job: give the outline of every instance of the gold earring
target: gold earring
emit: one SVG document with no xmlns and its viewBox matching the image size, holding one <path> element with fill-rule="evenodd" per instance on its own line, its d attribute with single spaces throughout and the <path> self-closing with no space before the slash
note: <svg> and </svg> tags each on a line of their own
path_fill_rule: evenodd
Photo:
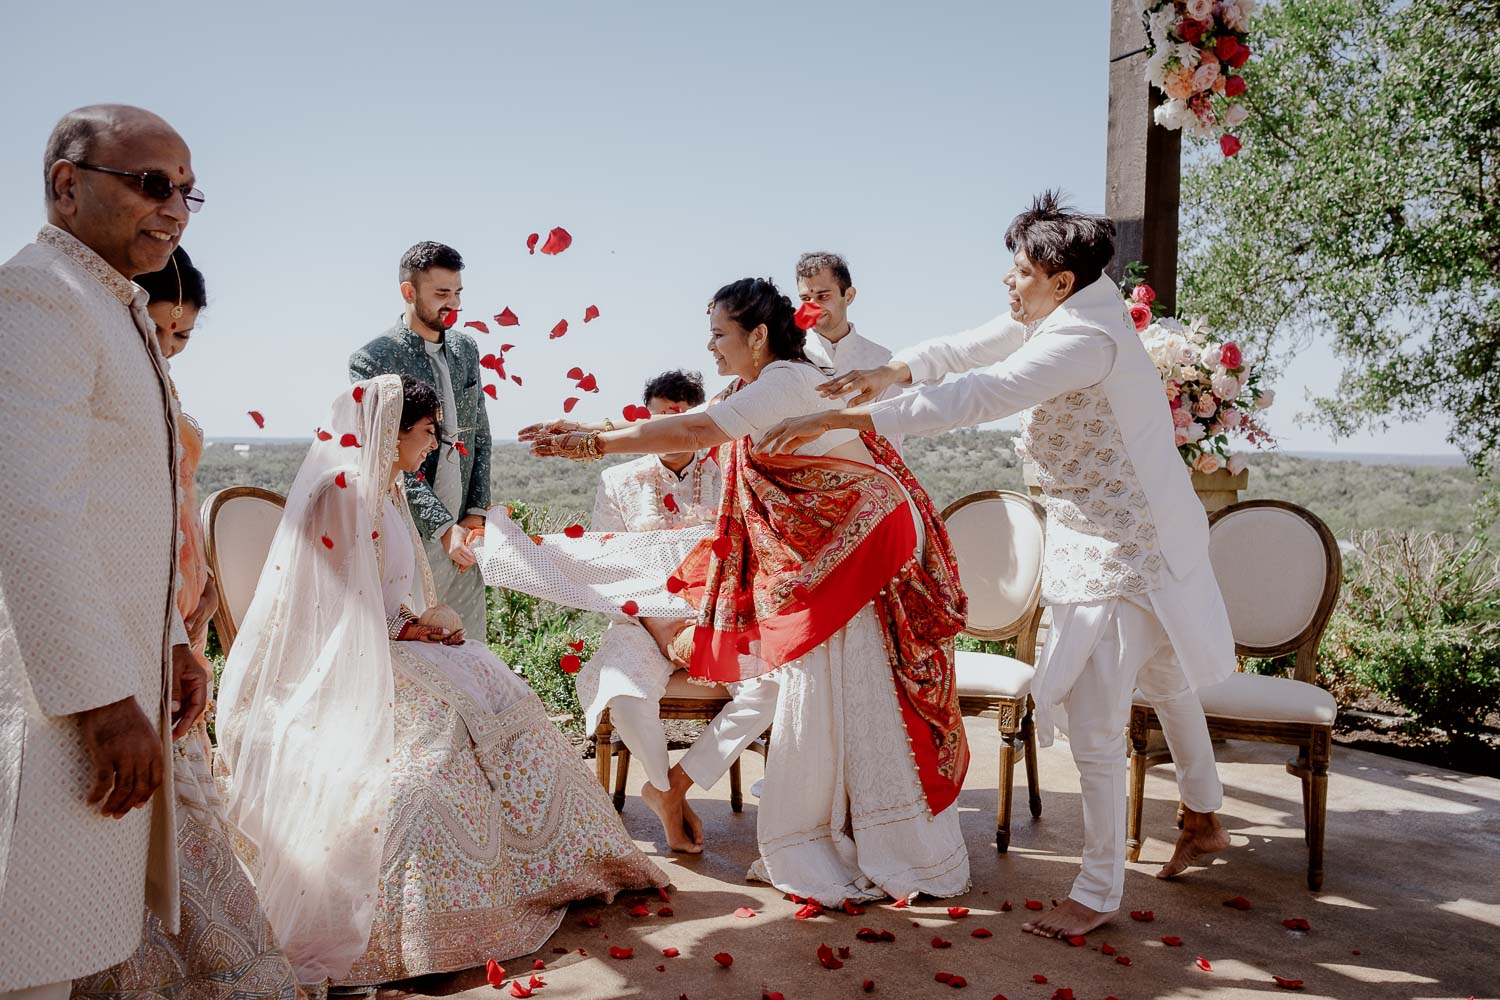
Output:
<svg viewBox="0 0 1500 1000">
<path fill-rule="evenodd" d="M 176 276 L 178 289 L 177 302 L 169 314 L 173 320 L 180 319 L 184 312 L 182 303 L 183 295 L 183 289 L 179 266 L 174 252 L 171 258 Z"/>
</svg>

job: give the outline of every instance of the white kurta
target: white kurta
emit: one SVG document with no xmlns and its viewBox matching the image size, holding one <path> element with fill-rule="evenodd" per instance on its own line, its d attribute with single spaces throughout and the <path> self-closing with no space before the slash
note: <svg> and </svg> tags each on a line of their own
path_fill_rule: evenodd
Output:
<svg viewBox="0 0 1500 1000">
<path fill-rule="evenodd" d="M 178 927 L 178 886 L 168 704 L 171 645 L 188 642 L 174 599 L 178 522 L 175 468 L 177 422 L 145 294 L 72 236 L 50 226 L 0 269 L 0 422 L 7 430 L 0 445 L 0 673 L 0 873 L 0 992 L 72 978 L 111 966 L 129 956 L 140 942 L 147 902 L 172 931 Z M 101 817 L 84 802 L 92 777 L 72 714 L 133 696 L 161 730 L 165 779 L 149 806 L 118 820 Z"/>
</svg>

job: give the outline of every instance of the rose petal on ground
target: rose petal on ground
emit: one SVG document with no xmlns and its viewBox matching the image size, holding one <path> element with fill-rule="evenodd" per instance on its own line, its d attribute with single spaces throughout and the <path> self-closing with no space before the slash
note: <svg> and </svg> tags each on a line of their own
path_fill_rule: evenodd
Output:
<svg viewBox="0 0 1500 1000">
<path fill-rule="evenodd" d="M 564 672 L 570 674 L 574 674 L 579 672 L 581 668 L 581 660 L 577 655 L 569 653 L 562 656 L 559 661 L 559 668 Z M 632 911 L 631 916 L 644 916 L 649 914 L 646 911 L 638 914 Z M 644 910 L 644 907 L 638 908 Z"/>
<path fill-rule="evenodd" d="M 1031 977 L 1033 982 L 1039 984 L 1045 984 L 1049 981 L 1046 976 L 1041 974 L 1035 974 Z"/>
<path fill-rule="evenodd" d="M 934 974 L 934 981 L 946 984 L 953 978 L 953 973 L 941 971 Z"/>
<path fill-rule="evenodd" d="M 1041 900 L 1026 899 L 1024 904 L 1026 909 L 1034 911 L 1040 911 L 1045 908 Z"/>
<path fill-rule="evenodd" d="M 794 915 L 794 919 L 803 920 L 815 918 L 822 915 L 824 911 L 823 906 L 810 902 L 801 906 Z"/>
<path fill-rule="evenodd" d="M 1105 956 L 1112 956 L 1117 953 L 1117 949 L 1113 946 L 1105 942 L 1100 949 L 1100 953 Z"/>
<path fill-rule="evenodd" d="M 1082 935 L 1074 935 L 1068 937 L 1065 939 L 1070 946 L 1077 947 L 1081 947 L 1087 944 L 1086 938 Z"/>
<path fill-rule="evenodd" d="M 680 955 L 680 950 L 674 947 L 669 947 L 662 950 L 662 956 L 669 958 L 674 958 Z"/>
<path fill-rule="evenodd" d="M 1222 905 L 1226 907 L 1243 911 L 1251 909 L 1251 903 L 1245 896 L 1235 896 L 1223 901 Z"/>
<path fill-rule="evenodd" d="M 537 233 L 532 233 L 527 238 L 526 243 L 529 253 L 534 255 L 536 246 L 540 239 L 540 235 Z"/>
<path fill-rule="evenodd" d="M 633 948 L 617 946 L 611 946 L 609 950 L 611 957 L 620 960 L 628 959 L 632 957 L 633 953 Z"/>
<path fill-rule="evenodd" d="M 650 909 L 643 903 L 639 903 L 628 911 L 628 915 L 632 917 L 645 917 L 650 915 Z"/>
<path fill-rule="evenodd" d="M 965 988 L 968 984 L 966 979 L 959 975 L 954 975 L 950 980 L 948 984 L 951 988 Z"/>
<path fill-rule="evenodd" d="M 572 524 L 563 529 L 563 534 L 570 539 L 577 539 L 583 537 L 585 530 L 583 526 L 579 524 Z"/>
<path fill-rule="evenodd" d="M 1198 968 L 1205 972 L 1212 971 L 1212 967 L 1210 962 L 1201 956 L 1196 959 L 1195 964 Z"/>
<path fill-rule="evenodd" d="M 1052 996 L 1052 1000 L 1074 1000 L 1074 991 L 1070 988 L 1057 988 Z"/>
<path fill-rule="evenodd" d="M 583 925 L 588 928 L 598 928 L 600 925 L 600 919 L 596 916 L 590 916 L 582 918 Z"/>
<path fill-rule="evenodd" d="M 1289 918 L 1283 921 L 1283 926 L 1290 930 L 1307 932 L 1311 930 L 1309 921 L 1303 918 Z"/>
<path fill-rule="evenodd" d="M 1000 906 L 999 911 L 1005 913 L 1011 912 L 1013 909 L 1012 903 L 1008 900 L 1004 900 Z"/>
<path fill-rule="evenodd" d="M 837 948 L 838 957 L 842 959 L 849 959 L 851 956 L 851 948 L 848 946 L 841 946 Z"/>
<path fill-rule="evenodd" d="M 464 328 L 472 328 L 477 330 L 482 333 L 487 334 L 490 332 L 487 325 L 482 321 L 475 320 L 464 322 Z"/>
<path fill-rule="evenodd" d="M 567 230 L 561 227 L 555 227 L 549 233 L 547 239 L 540 249 L 543 254 L 554 255 L 561 253 L 570 247 L 572 242 L 572 236 Z"/>
<path fill-rule="evenodd" d="M 975 938 L 989 938 L 993 936 L 992 932 L 986 928 L 980 927 L 971 931 L 971 936 Z"/>
<path fill-rule="evenodd" d="M 519 325 L 519 318 L 508 306 L 500 313 L 492 317 L 497 325 L 503 327 L 513 327 Z M 506 345 L 502 345 L 502 352 L 511 348 Z"/>
<path fill-rule="evenodd" d="M 874 981 L 868 979 L 863 981 L 862 986 L 862 991 L 866 993 L 870 993 L 874 991 L 875 985 Z"/>
<path fill-rule="evenodd" d="M 1130 911 L 1130 919 L 1140 922 L 1150 922 L 1154 920 L 1154 911 L 1146 910 Z"/>
<path fill-rule="evenodd" d="M 1129 956 L 1121 955 L 1116 957 L 1115 962 L 1124 966 L 1130 966 L 1133 964 L 1133 960 Z"/>
<path fill-rule="evenodd" d="M 855 916 L 864 915 L 866 911 L 864 907 L 858 905 L 846 899 L 840 908 L 848 915 Z"/>
<path fill-rule="evenodd" d="M 506 973 L 504 968 L 497 963 L 492 957 L 486 961 L 486 977 L 487 981 L 492 987 L 500 988 L 504 981 Z"/>
<path fill-rule="evenodd" d="M 670 917 L 674 915 L 673 909 L 669 906 L 662 906 L 657 912 L 657 917 Z"/>
<path fill-rule="evenodd" d="M 542 988 L 546 986 L 545 981 L 540 977 L 532 974 L 527 985 L 532 989 Z"/>
<path fill-rule="evenodd" d="M 950 918 L 958 919 L 967 916 L 971 910 L 965 907 L 955 906 L 947 908 L 947 912 Z"/>
<path fill-rule="evenodd" d="M 714 961 L 726 968 L 731 967 L 734 961 L 733 956 L 726 952 L 720 952 L 713 956 Z"/>
<path fill-rule="evenodd" d="M 585 311 L 584 318 L 585 323 L 591 322 L 594 319 L 599 318 L 600 314 L 598 307 L 594 305 L 590 305 Z"/>
<path fill-rule="evenodd" d="M 909 900 L 904 898 L 895 901 L 891 904 L 892 908 L 906 908 L 909 904 Z M 727 539 L 725 539 L 726 543 Z"/>
<path fill-rule="evenodd" d="M 262 414 L 258 411 L 253 411 L 248 411 L 248 414 L 257 427 L 263 429 L 265 425 L 265 420 Z"/>
<path fill-rule="evenodd" d="M 539 958 L 534 960 L 533 965 L 533 970 L 543 970 L 545 967 L 545 961 Z"/>
<path fill-rule="evenodd" d="M 834 956 L 834 951 L 826 944 L 820 944 L 817 950 L 817 958 L 819 962 L 824 968 L 832 970 L 842 968 L 843 963 Z"/>
<path fill-rule="evenodd" d="M 762 996 L 762 1000 L 786 1000 L 783 994 L 779 992 L 763 992 Z"/>
<path fill-rule="evenodd" d="M 738 918 L 746 919 L 756 917 L 756 910 L 746 907 L 740 907 L 735 910 L 733 915 Z"/>
<path fill-rule="evenodd" d="M 1163 944 L 1169 947 L 1179 947 L 1184 943 L 1180 937 L 1172 936 L 1164 936 L 1160 939 Z"/>
<path fill-rule="evenodd" d="M 510 995 L 515 998 L 528 998 L 533 995 L 533 991 L 518 980 L 511 983 L 510 991 Z"/>
<path fill-rule="evenodd" d="M 1302 989 L 1304 985 L 1304 981 L 1299 979 L 1291 979 L 1272 974 L 1272 979 L 1278 986 L 1285 989 L 1294 990 Z"/>
<path fill-rule="evenodd" d="M 934 936 L 931 940 L 931 947 L 935 949 L 944 949 L 952 947 L 952 942 L 944 939 L 938 936 Z"/>
</svg>

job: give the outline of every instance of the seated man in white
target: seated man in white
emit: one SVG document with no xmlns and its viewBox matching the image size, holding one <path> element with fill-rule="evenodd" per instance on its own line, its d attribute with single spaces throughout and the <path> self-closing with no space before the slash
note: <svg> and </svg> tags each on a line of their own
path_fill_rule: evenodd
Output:
<svg viewBox="0 0 1500 1000">
<path fill-rule="evenodd" d="M 1010 290 L 1010 314 L 968 334 L 932 341 L 903 352 L 884 367 L 834 378 L 819 389 L 831 397 L 857 392 L 849 408 L 788 420 L 768 434 L 761 448 L 781 452 L 836 428 L 926 435 L 1022 413 L 1019 449 L 1036 465 L 1048 516 L 1042 600 L 1053 607 L 1053 622 L 1033 683 L 1039 744 L 1050 746 L 1054 721 L 1065 728 L 1080 775 L 1084 820 L 1082 867 L 1067 901 L 1024 929 L 1048 936 L 1083 934 L 1108 921 L 1120 907 L 1124 881 L 1126 760 L 1123 730 L 1136 686 L 1156 709 L 1173 754 L 1186 817 L 1175 855 L 1159 875 L 1170 878 L 1200 856 L 1229 846 L 1215 813 L 1223 800 L 1206 723 L 1194 689 L 1222 680 L 1236 668 L 1228 617 L 1208 557 L 1207 520 L 1174 444 L 1170 411 L 1158 374 L 1130 322 L 1119 291 L 1102 271 L 1113 255 L 1113 222 L 1065 209 L 1050 192 L 1010 223 L 1005 242 L 1016 258 L 1004 281 Z M 927 385 L 881 401 L 888 387 L 985 366 L 944 385 Z"/>
<path fill-rule="evenodd" d="M 722 710 L 676 766 L 671 766 L 658 707 L 673 672 L 685 666 L 692 631 L 687 620 L 623 619 L 612 623 L 600 646 L 577 676 L 577 691 L 591 732 L 605 708 L 609 708 L 612 724 L 647 776 L 641 798 L 659 816 L 670 849 L 694 854 L 702 851 L 702 824 L 686 801 L 686 790 L 696 783 L 705 788 L 714 786 L 747 745 L 768 728 L 775 710 L 776 689 L 750 682 L 735 686 L 735 699 Z M 590 528 L 596 532 L 644 531 L 687 527 L 715 520 L 723 487 L 719 469 L 707 452 L 645 456 L 602 471 Z M 703 405 L 705 396 L 701 374 L 670 370 L 650 380 L 643 391 L 643 402 L 654 415 L 681 413 Z M 670 794 L 675 778 L 680 794 Z"/>
</svg>

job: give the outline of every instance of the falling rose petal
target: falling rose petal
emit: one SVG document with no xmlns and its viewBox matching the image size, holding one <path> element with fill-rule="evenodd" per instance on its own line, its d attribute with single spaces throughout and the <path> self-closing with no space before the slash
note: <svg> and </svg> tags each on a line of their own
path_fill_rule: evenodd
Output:
<svg viewBox="0 0 1500 1000">
<path fill-rule="evenodd" d="M 645 917 L 650 916 L 651 911 L 644 903 L 640 903 L 631 908 L 628 912 L 631 917 Z"/>
<path fill-rule="evenodd" d="M 497 963 L 493 958 L 489 958 L 486 964 L 486 978 L 488 983 L 493 987 L 497 989 L 501 987 L 504 981 L 506 973 L 504 968 Z"/>
<path fill-rule="evenodd" d="M 687 582 L 674 575 L 668 577 L 665 587 L 669 594 L 677 594 L 687 588 Z"/>
<path fill-rule="evenodd" d="M 415 477 L 418 482 L 425 482 L 425 473 L 421 472 L 417 472 Z"/>
<path fill-rule="evenodd" d="M 490 332 L 487 324 L 482 321 L 475 320 L 473 321 L 468 321 L 463 324 L 465 328 L 471 328 L 475 329 L 481 333 L 487 334 Z"/>
<path fill-rule="evenodd" d="M 590 305 L 585 311 L 584 318 L 585 323 L 591 322 L 594 319 L 599 318 L 600 314 L 598 307 L 594 305 Z"/>
<path fill-rule="evenodd" d="M 568 330 L 568 323 L 566 319 L 562 319 L 553 327 L 549 334 L 549 339 L 556 339 L 565 335 Z"/>
<path fill-rule="evenodd" d="M 563 407 L 565 413 L 570 413 L 580 400 L 580 397 L 569 397 L 564 400 Z"/>
<path fill-rule="evenodd" d="M 450 309 L 441 314 L 440 321 L 444 328 L 450 328 L 457 323 L 459 315 L 459 311 L 454 309 Z"/>
<path fill-rule="evenodd" d="M 586 640 L 580 639 L 566 644 L 576 652 L 581 653 L 585 646 Z"/>
<path fill-rule="evenodd" d="M 665 918 L 673 916 L 675 911 L 669 906 L 662 906 L 657 912 L 657 916 Z"/>
<path fill-rule="evenodd" d="M 1011 912 L 1013 909 L 1012 903 L 1008 900 L 1002 902 L 999 910 L 1006 913 Z"/>
<path fill-rule="evenodd" d="M 500 363 L 499 359 L 493 354 L 485 354 L 480 358 L 479 365 L 483 368 L 495 369 Z"/>
<path fill-rule="evenodd" d="M 565 377 L 571 380 L 576 380 L 581 379 L 584 375 L 583 371 L 579 366 L 575 366 L 570 368 Z"/>
<path fill-rule="evenodd" d="M 734 917 L 745 919 L 756 917 L 756 910 L 746 907 L 739 907 L 734 912 Z"/>
<path fill-rule="evenodd" d="M 967 907 L 954 906 L 947 908 L 947 912 L 951 919 L 960 919 L 968 915 L 970 911 Z"/>
<path fill-rule="evenodd" d="M 731 967 L 734 961 L 733 956 L 726 952 L 720 952 L 713 956 L 714 961 L 726 968 Z"/>
<path fill-rule="evenodd" d="M 1044 904 L 1039 900 L 1027 899 L 1025 902 L 1025 908 L 1034 911 L 1039 911 L 1044 908 Z"/>
<path fill-rule="evenodd" d="M 346 472 L 340 471 L 337 475 L 334 480 L 335 485 L 342 489 L 346 489 L 348 485 Z"/>
<path fill-rule="evenodd" d="M 1072 935 L 1065 939 L 1070 946 L 1077 947 L 1082 947 L 1086 945 L 1087 941 L 1083 935 Z"/>
<path fill-rule="evenodd" d="M 862 915 L 866 912 L 865 908 L 856 904 L 846 899 L 843 903 L 841 909 L 848 915 L 855 916 Z"/>
<path fill-rule="evenodd" d="M 461 456 L 468 457 L 469 452 L 463 441 L 457 440 L 454 444 L 455 449 Z"/>
<path fill-rule="evenodd" d="M 669 947 L 662 950 L 662 954 L 664 957 L 671 958 L 679 957 L 680 953 L 679 949 L 673 947 Z"/>
<path fill-rule="evenodd" d="M 1303 918 L 1289 918 L 1283 921 L 1283 926 L 1290 930 L 1307 932 L 1311 930 L 1309 921 Z"/>
<path fill-rule="evenodd" d="M 628 404 L 622 410 L 622 418 L 629 422 L 634 422 L 638 419 L 637 414 L 637 407 L 633 404 Z"/>
<path fill-rule="evenodd" d="M 1105 956 L 1112 956 L 1117 953 L 1117 949 L 1113 946 L 1105 942 L 1100 949 L 1100 953 Z"/>
<path fill-rule="evenodd" d="M 1133 960 L 1128 956 L 1120 955 L 1115 958 L 1116 963 L 1127 967 L 1133 965 Z"/>
<path fill-rule="evenodd" d="M 1195 964 L 1200 970 L 1207 972 L 1212 971 L 1212 967 L 1210 962 L 1201 956 L 1196 959 Z"/>
<path fill-rule="evenodd" d="M 952 942 L 944 939 L 938 936 L 934 936 L 931 940 L 931 947 L 935 949 L 946 949 L 952 947 Z"/>
<path fill-rule="evenodd" d="M 511 375 L 510 377 L 512 381 L 516 383 L 518 386 L 522 386 L 523 384 L 521 377 L 516 375 Z"/>
<path fill-rule="evenodd" d="M 334 541 L 326 534 L 321 537 L 322 544 L 329 550 L 334 549 Z"/>
<path fill-rule="evenodd" d="M 577 674 L 581 668 L 581 660 L 577 655 L 569 653 L 562 656 L 559 660 L 559 668 L 564 672 L 570 674 Z M 646 912 L 637 914 L 633 910 L 631 916 L 646 916 Z"/>
<path fill-rule="evenodd" d="M 364 392 L 364 386 L 358 385 L 353 388 L 352 393 L 353 401 L 357 404 L 362 403 Z"/>
<path fill-rule="evenodd" d="M 794 322 L 797 327 L 804 331 L 811 329 L 822 315 L 823 309 L 814 302 L 803 302 L 794 315 Z"/>
<path fill-rule="evenodd" d="M 1281 988 L 1292 990 L 1298 990 L 1303 988 L 1304 984 L 1304 980 L 1286 978 L 1273 974 L 1272 979 Z"/>
<path fill-rule="evenodd" d="M 556 255 L 568 249 L 571 245 L 573 239 L 566 229 L 559 227 L 555 227 L 549 233 L 547 239 L 541 248 L 541 253 L 549 255 Z"/>
<path fill-rule="evenodd" d="M 343 447 L 352 447 L 357 448 L 361 447 L 360 443 L 355 435 L 351 433 L 346 433 L 340 437 L 340 445 Z"/>
<path fill-rule="evenodd" d="M 820 944 L 816 953 L 818 961 L 824 968 L 832 970 L 842 968 L 843 964 L 840 960 L 835 957 L 833 949 L 826 944 Z"/>
<path fill-rule="evenodd" d="M 1164 936 L 1159 940 L 1168 947 L 1181 947 L 1183 943 L 1182 939 L 1180 937 L 1172 936 Z"/>
<path fill-rule="evenodd" d="M 794 914 L 794 919 L 801 920 L 805 920 L 815 918 L 820 916 L 825 912 L 822 906 L 813 902 L 804 903 Z"/>
<path fill-rule="evenodd" d="M 1130 911 L 1130 919 L 1140 922 L 1150 922 L 1154 921 L 1154 911 L 1146 910 Z"/>
<path fill-rule="evenodd" d="M 871 993 L 874 991 L 875 985 L 874 981 L 868 979 L 863 981 L 862 986 L 863 993 Z"/>
<path fill-rule="evenodd" d="M 514 348 L 515 344 L 502 344 L 500 347 L 501 352 L 503 354 Z"/>
<path fill-rule="evenodd" d="M 977 938 L 989 938 L 993 936 L 991 931 L 983 927 L 974 929 L 971 933 L 971 936 Z"/>
<path fill-rule="evenodd" d="M 487 384 L 482 387 L 484 392 L 493 399 L 498 399 L 496 386 L 492 384 Z"/>
<path fill-rule="evenodd" d="M 252 411 L 248 411 L 248 414 L 257 427 L 263 429 L 265 425 L 265 421 L 263 415 L 258 411 Z"/>
<path fill-rule="evenodd" d="M 674 513 L 678 512 L 679 508 L 674 495 L 669 493 L 663 497 L 663 505 L 666 510 Z"/>
<path fill-rule="evenodd" d="M 513 327 L 519 325 L 519 320 L 517 315 L 507 306 L 501 313 L 494 315 L 493 319 L 496 324 L 501 327 Z M 511 345 L 502 345 L 502 351 L 509 350 Z"/>
<path fill-rule="evenodd" d="M 578 381 L 577 388 L 583 391 L 590 392 L 598 392 L 598 386 L 597 378 L 592 372 Z"/>
<path fill-rule="evenodd" d="M 315 430 L 315 437 L 321 441 L 328 441 L 332 439 L 332 434 L 321 428 Z"/>
<path fill-rule="evenodd" d="M 1222 905 L 1226 907 L 1243 911 L 1251 909 L 1252 904 L 1245 896 L 1236 896 L 1228 899 L 1224 900 Z"/>
<path fill-rule="evenodd" d="M 637 615 L 639 607 L 636 601 L 632 600 L 628 600 L 621 605 L 621 610 L 625 615 L 633 617 Z"/>
<path fill-rule="evenodd" d="M 608 951 L 612 958 L 619 960 L 623 960 L 631 958 L 633 954 L 633 948 L 616 946 L 611 946 Z"/>
<path fill-rule="evenodd" d="M 536 246 L 540 239 L 540 235 L 537 233 L 532 233 L 527 237 L 526 244 L 529 253 L 534 255 Z"/>
</svg>

